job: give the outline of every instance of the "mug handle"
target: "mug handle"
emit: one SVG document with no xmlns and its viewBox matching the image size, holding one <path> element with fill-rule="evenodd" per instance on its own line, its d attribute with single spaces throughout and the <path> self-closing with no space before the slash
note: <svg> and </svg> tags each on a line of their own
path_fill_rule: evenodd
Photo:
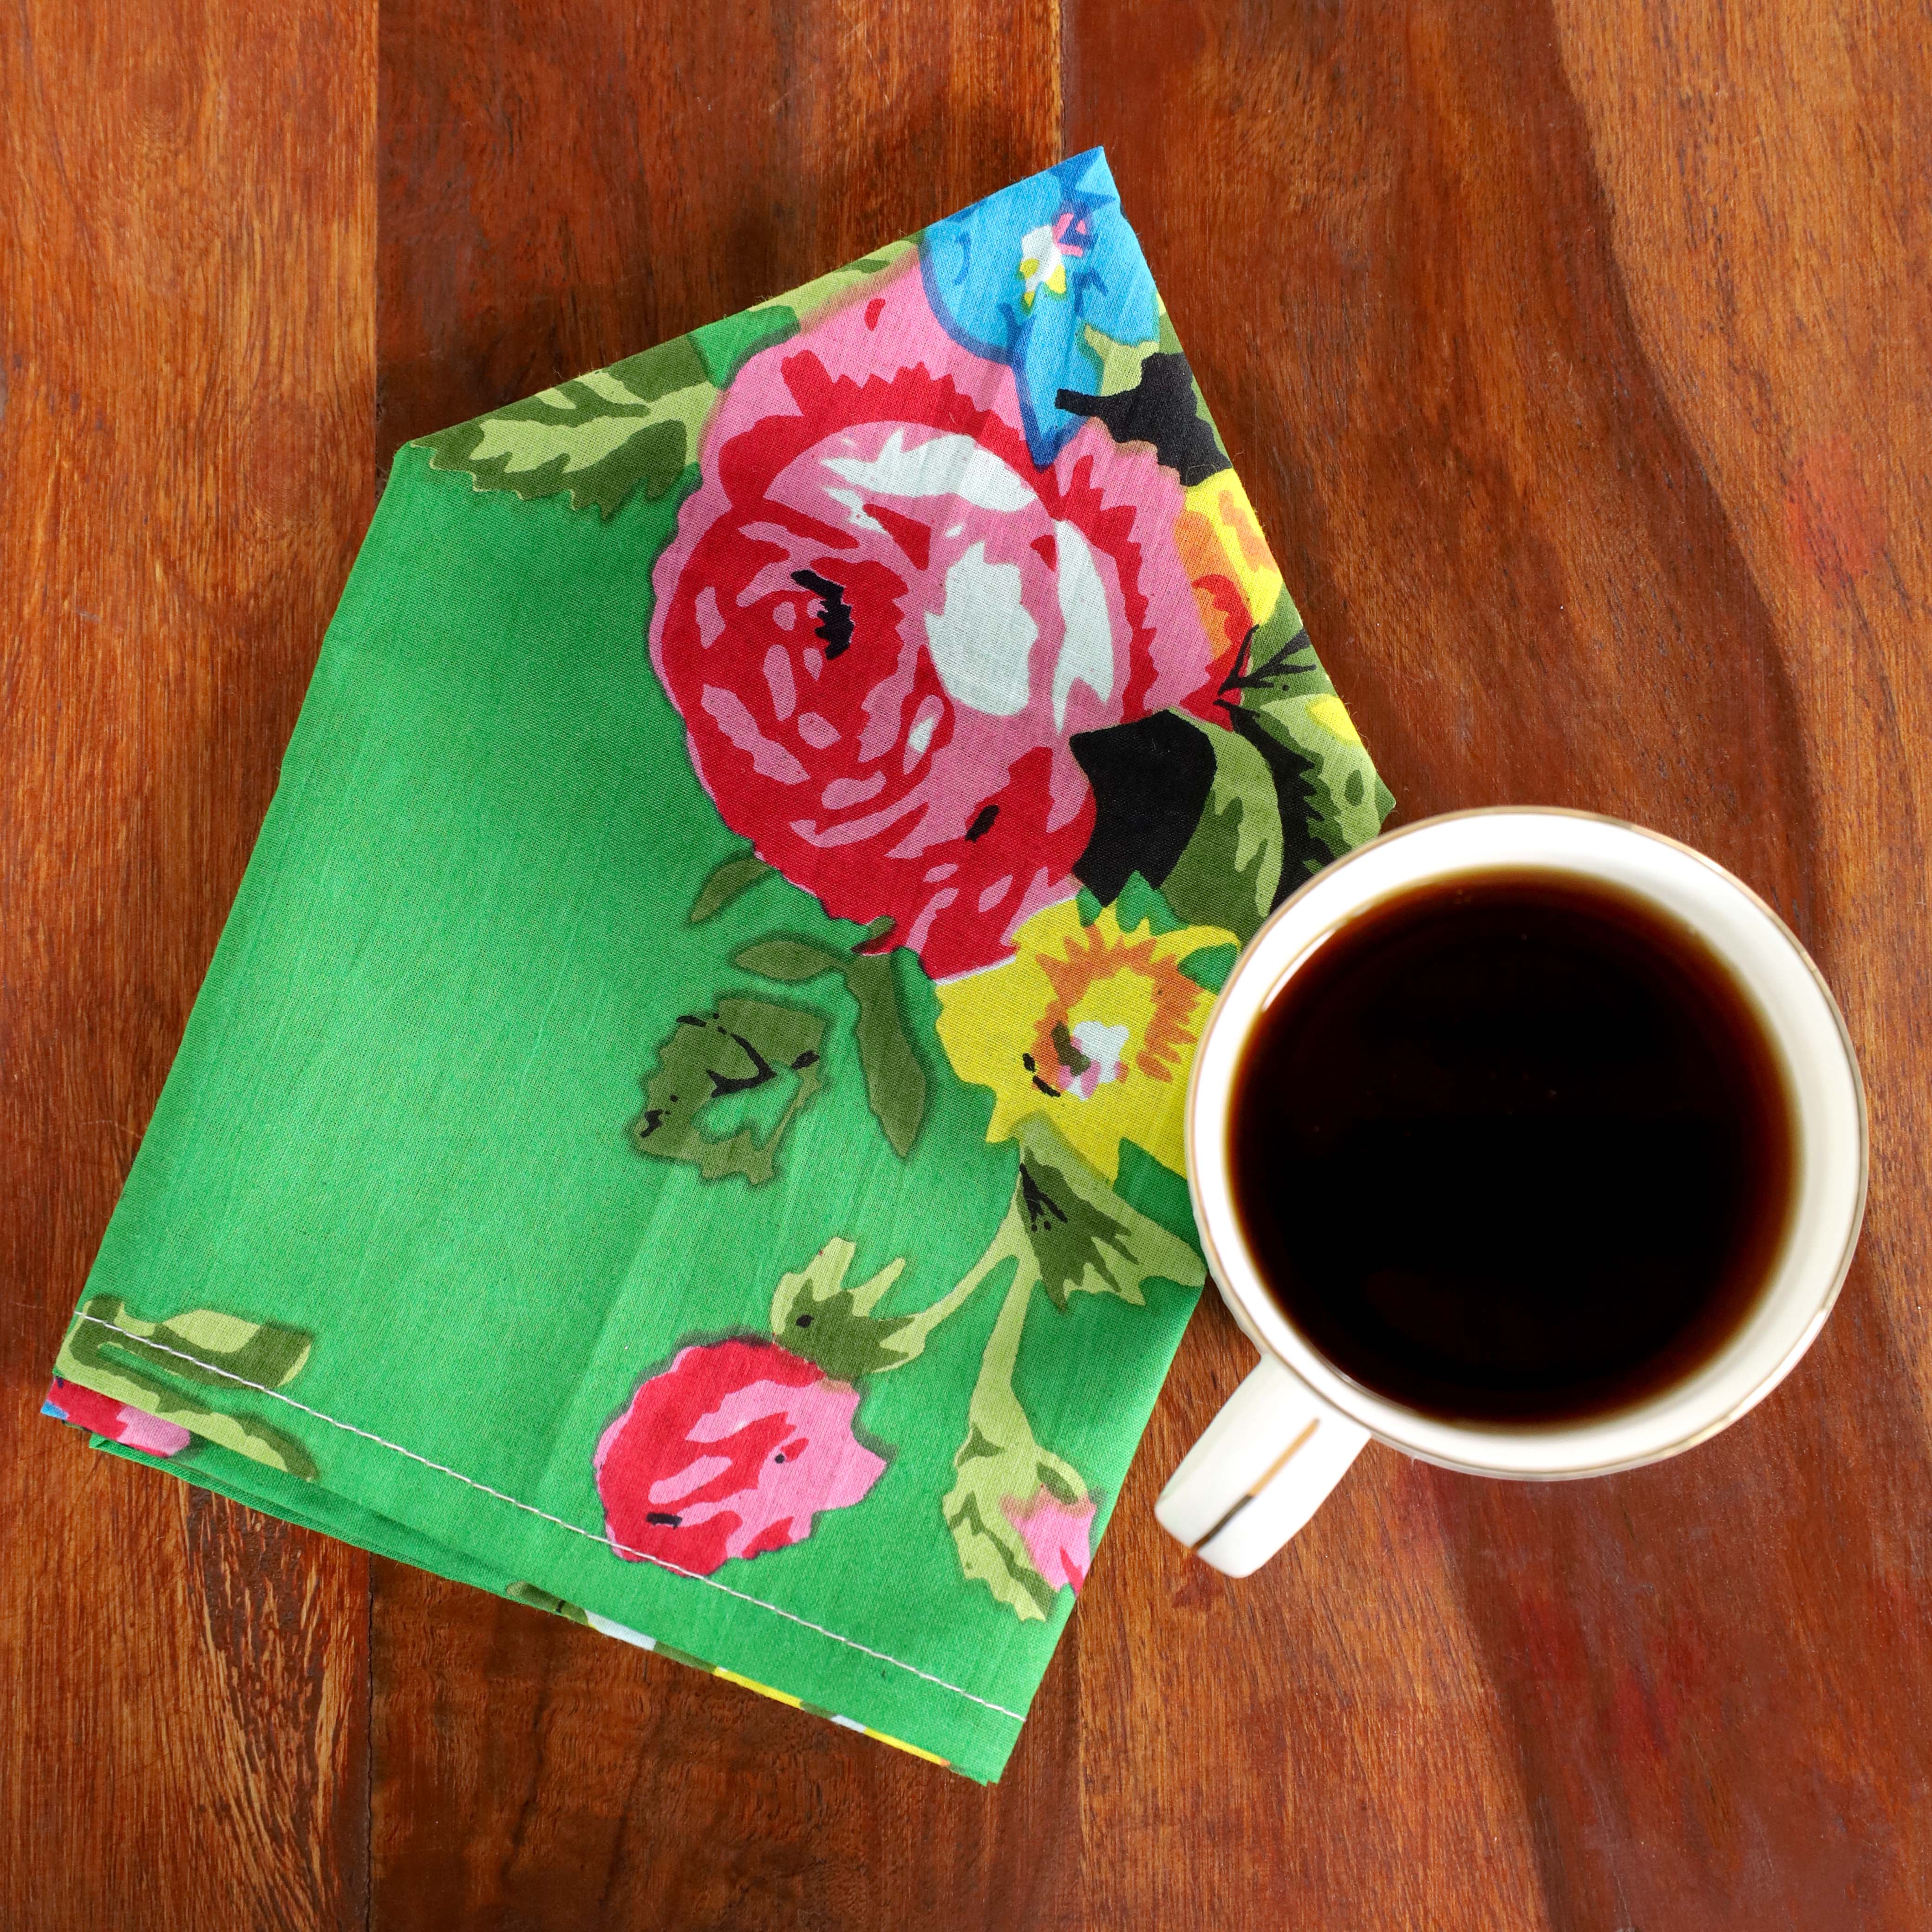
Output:
<svg viewBox="0 0 1932 1932">
<path fill-rule="evenodd" d="M 1271 1557 L 1304 1526 L 1344 1474 L 1369 1438 L 1367 1430 L 1326 1402 L 1273 1356 L 1265 1354 L 1181 1462 L 1154 1505 L 1156 1518 L 1164 1528 L 1215 1569 L 1235 1578 L 1248 1576 Z"/>
</svg>

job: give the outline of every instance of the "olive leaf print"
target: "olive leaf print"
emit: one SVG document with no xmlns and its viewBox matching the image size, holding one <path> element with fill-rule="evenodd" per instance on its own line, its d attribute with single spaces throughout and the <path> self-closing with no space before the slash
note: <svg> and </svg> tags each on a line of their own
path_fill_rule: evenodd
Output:
<svg viewBox="0 0 1932 1932">
<path fill-rule="evenodd" d="M 707 1180 L 735 1173 L 754 1186 L 772 1179 L 778 1149 L 788 1130 L 824 1084 L 821 1054 L 827 1022 L 815 1012 L 759 998 L 725 998 L 710 1012 L 679 1015 L 672 1031 L 659 1046 L 656 1064 L 644 1081 L 646 1106 L 630 1126 L 632 1144 L 644 1155 L 694 1164 Z M 761 1138 L 755 1126 L 746 1123 L 724 1134 L 706 1132 L 703 1118 L 715 1103 L 777 1086 L 789 1078 L 791 1089 L 778 1118 Z"/>
<path fill-rule="evenodd" d="M 641 1154 L 695 1164 L 707 1180 L 737 1173 L 755 1186 L 773 1178 L 778 1146 L 795 1119 L 824 1084 L 825 1014 L 764 999 L 727 998 L 709 1013 L 681 1015 L 645 1080 L 646 1106 L 632 1124 L 631 1140 Z M 890 956 L 837 948 L 790 935 L 776 935 L 741 949 L 732 962 L 739 969 L 782 984 L 800 985 L 836 973 L 858 1007 L 855 1036 L 868 1106 L 897 1155 L 908 1156 L 926 1115 L 926 1076 L 914 1049 Z M 707 1132 L 700 1119 L 714 1102 L 767 1088 L 788 1071 L 799 1078 L 783 1113 L 762 1141 L 748 1125 L 725 1135 Z M 772 870 L 751 854 L 724 860 L 702 884 L 687 919 L 693 925 L 711 918 Z M 865 936 L 868 944 L 884 937 L 886 922 L 880 922 Z"/>
<path fill-rule="evenodd" d="M 1148 358 L 1159 351 L 1162 346 L 1158 338 L 1136 342 L 1120 342 L 1089 323 L 1082 331 L 1082 346 L 1100 365 L 1099 398 L 1108 398 L 1134 388 L 1139 382 L 1142 368 Z"/>
<path fill-rule="evenodd" d="M 853 1242 L 835 1237 L 805 1269 L 783 1276 L 775 1293 L 770 1316 L 772 1336 L 790 1350 L 817 1363 L 828 1374 L 846 1381 L 900 1367 L 919 1357 L 931 1332 L 968 1299 L 988 1270 L 979 1268 L 930 1306 L 916 1313 L 882 1317 L 872 1312 L 896 1282 L 906 1265 L 904 1258 L 896 1258 L 862 1285 L 847 1288 L 844 1280 L 856 1251 Z"/>
<path fill-rule="evenodd" d="M 1120 1199 L 1099 1173 L 1064 1140 L 1044 1114 L 1033 1114 L 1014 1130 L 1022 1151 L 1013 1196 L 992 1244 L 968 1280 L 975 1281 L 1009 1258 L 1016 1265 L 968 1406 L 968 1435 L 954 1458 L 956 1482 L 940 1505 L 964 1572 L 1024 1622 L 1046 1616 L 1059 1588 L 1080 1588 L 1088 1565 L 1096 1502 L 1073 1466 L 1039 1443 L 1012 1384 L 1027 1316 L 1036 1287 L 1064 1314 L 1075 1294 L 1110 1294 L 1133 1306 L 1144 1305 L 1143 1283 L 1156 1276 L 1190 1289 L 1203 1284 L 1205 1269 L 1192 1248 Z"/>
<path fill-rule="evenodd" d="M 1376 771 L 1356 728 L 1291 608 L 1251 632 L 1216 700 L 1230 726 L 1270 760 L 1284 820 L 1301 832 L 1288 851 L 1280 897 L 1336 857 L 1376 836 L 1395 801 Z"/>
<path fill-rule="evenodd" d="M 502 1594 L 508 1599 L 580 1624 L 588 1624 L 588 1616 L 581 1606 L 524 1580 L 512 1580 L 504 1586 Z"/>
<path fill-rule="evenodd" d="M 776 937 L 754 944 L 736 954 L 733 963 L 744 970 L 782 982 L 800 984 L 834 971 L 841 976 L 859 1008 L 856 1034 L 868 1104 L 895 1151 L 903 1159 L 909 1154 L 924 1117 L 926 1102 L 926 1076 L 910 1041 L 890 956 L 835 950 L 808 940 Z"/>
<path fill-rule="evenodd" d="M 995 1242 L 1022 1256 L 1022 1276 L 1030 1268 L 1050 1302 L 1064 1313 L 1075 1294 L 1111 1294 L 1135 1306 L 1143 1304 L 1142 1284 L 1150 1278 L 1165 1279 L 1187 1289 L 1204 1284 L 1204 1264 L 1192 1246 L 1123 1201 L 1102 1175 L 1065 1140 L 1044 1113 L 1020 1122 L 1016 1131 L 1022 1156 L 1013 1199 Z"/>
<path fill-rule="evenodd" d="M 1090 1532 L 1097 1506 L 1076 1469 L 1039 1444 L 1011 1386 L 1032 1286 L 1021 1278 L 1008 1290 L 969 1401 L 968 1438 L 955 1456 L 956 1483 L 941 1505 L 965 1577 L 981 1583 L 1024 1622 L 1048 1616 L 1059 1588 L 1080 1588 L 1091 1558 Z"/>
<path fill-rule="evenodd" d="M 1190 922 L 1222 926 L 1244 940 L 1252 935 L 1277 902 L 1285 868 L 1285 838 L 1272 769 L 1267 758 L 1243 736 L 1229 730 L 1203 723 L 1198 732 L 1212 760 L 1212 770 L 1198 818 L 1159 890 L 1177 914 Z"/>
<path fill-rule="evenodd" d="M 789 340 L 806 322 L 910 253 L 916 244 L 908 239 L 792 291 L 787 297 L 558 384 L 478 418 L 418 440 L 434 469 L 466 472 L 477 490 L 508 490 L 529 501 L 567 492 L 574 510 L 594 508 L 607 520 L 640 487 L 648 500 L 664 496 L 698 458 L 700 435 L 723 388 L 748 352 Z"/>
<path fill-rule="evenodd" d="M 695 926 L 715 916 L 748 890 L 774 874 L 774 869 L 748 849 L 720 862 L 706 878 L 687 914 L 687 925 Z"/>
<path fill-rule="evenodd" d="M 872 1311 L 897 1281 L 905 1265 L 903 1257 L 893 1261 L 862 1284 L 847 1288 L 844 1280 L 856 1251 L 853 1242 L 835 1237 L 805 1268 L 782 1276 L 770 1311 L 773 1337 L 791 1351 L 818 1364 L 828 1374 L 846 1382 L 902 1366 L 919 1354 L 925 1340 L 914 1316 L 878 1317 Z"/>
<path fill-rule="evenodd" d="M 302 1330 L 278 1324 L 251 1321 L 214 1310 L 190 1310 L 154 1323 L 131 1316 L 118 1297 L 100 1294 L 84 1300 L 56 1361 L 56 1374 L 67 1383 L 49 1398 L 64 1418 L 150 1453 L 175 1454 L 187 1444 L 178 1436 L 184 1430 L 292 1475 L 314 1480 L 319 1472 L 308 1450 L 295 1438 L 247 1413 L 233 1413 L 181 1388 L 182 1383 L 247 1401 L 249 1388 L 278 1390 L 296 1378 L 308 1359 L 312 1338 Z M 135 1410 L 136 1418 L 116 1416 L 116 1427 L 100 1428 L 83 1396 L 88 1390 Z M 152 1431 L 143 1426 L 141 1416 L 161 1426 Z"/>
</svg>

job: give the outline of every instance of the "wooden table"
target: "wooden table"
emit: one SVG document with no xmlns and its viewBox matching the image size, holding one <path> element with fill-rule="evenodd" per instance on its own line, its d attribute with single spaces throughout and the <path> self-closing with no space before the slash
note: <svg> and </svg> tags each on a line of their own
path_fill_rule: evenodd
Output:
<svg viewBox="0 0 1932 1932">
<path fill-rule="evenodd" d="M 1932 692 L 1925 469 L 1932 404 L 1932 24 L 1919 7 L 1781 0 L 1727 9 L 1627 0 L 1209 7 L 1126 0 L 182 0 L 164 9 L 22 0 L 0 25 L 0 1924 L 16 1932 L 249 1928 L 1283 1928 L 1756 1932 L 1932 1924 L 1932 1538 L 1925 916 Z M 1863 1251 L 1823 1340 L 1774 1400 L 1688 1459 L 1615 1480 L 1537 1489 L 1454 1478 L 1374 1448 L 1286 1556 L 1238 1586 L 1189 1562 L 1152 1522 L 1156 1490 L 1249 1360 L 1219 1307 L 1204 1304 L 1004 1784 L 990 1791 L 563 1623 L 290 1529 L 98 1456 L 32 1414 L 61 1330 L 158 1090 L 266 804 L 326 622 L 399 442 L 773 293 L 1059 157 L 1100 142 L 1313 634 L 1409 817 L 1484 802 L 1556 802 L 1632 816 L 1707 848 L 1777 902 L 1844 1001 L 1871 1087 L 1875 1162 Z"/>
</svg>

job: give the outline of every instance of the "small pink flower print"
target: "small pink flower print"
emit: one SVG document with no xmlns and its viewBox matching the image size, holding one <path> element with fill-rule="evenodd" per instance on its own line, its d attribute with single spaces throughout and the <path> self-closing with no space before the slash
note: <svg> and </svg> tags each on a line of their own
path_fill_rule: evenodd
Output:
<svg viewBox="0 0 1932 1932">
<path fill-rule="evenodd" d="M 876 292 L 751 358 L 726 392 L 706 432 L 700 479 L 655 570 L 651 659 L 686 724 L 695 769 L 727 820 L 769 862 L 842 918 L 894 921 L 887 944 L 908 946 L 938 980 L 997 963 L 1032 913 L 1076 896 L 1073 870 L 1094 826 L 1092 792 L 1072 740 L 1178 704 L 1208 714 L 1235 646 L 1206 629 L 1176 547 L 1182 488 L 1145 446 L 1122 446 L 1097 422 L 1081 426 L 1045 467 L 1028 451 L 1013 370 L 955 343 L 937 321 L 916 267 L 881 278 Z"/>
<path fill-rule="evenodd" d="M 1090 1534 L 1096 1506 L 1090 1498 L 1076 1504 L 1064 1502 L 1042 1485 L 1022 1512 L 1010 1500 L 1002 1504 L 1004 1512 L 1024 1544 L 1036 1569 L 1052 1588 L 1070 1586 L 1078 1594 L 1090 1564 Z"/>
<path fill-rule="evenodd" d="M 44 1412 L 112 1441 L 158 1456 L 171 1456 L 188 1447 L 193 1438 L 187 1430 L 143 1410 L 56 1377 L 43 1406 Z"/>
<path fill-rule="evenodd" d="M 599 1441 L 593 1461 L 611 1546 L 629 1561 L 656 1558 L 689 1574 L 710 1574 L 730 1558 L 748 1558 L 800 1542 L 811 1534 L 817 1513 L 854 1504 L 871 1492 L 887 1464 L 856 1438 L 853 1426 L 860 1391 L 772 1342 L 735 1339 L 684 1348 L 668 1367 L 646 1380 Z"/>
</svg>

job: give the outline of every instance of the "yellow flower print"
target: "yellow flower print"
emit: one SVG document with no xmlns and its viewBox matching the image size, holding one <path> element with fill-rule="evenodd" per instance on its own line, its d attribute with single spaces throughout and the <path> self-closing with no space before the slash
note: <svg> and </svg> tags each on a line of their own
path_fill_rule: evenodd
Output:
<svg viewBox="0 0 1932 1932">
<path fill-rule="evenodd" d="M 1263 537 L 1251 504 L 1235 472 L 1225 469 L 1185 492 L 1184 509 L 1176 531 L 1177 544 L 1203 610 L 1204 621 L 1212 623 L 1213 591 L 1210 587 L 1224 580 L 1234 586 L 1250 624 L 1263 625 L 1271 617 L 1285 588 L 1282 578 Z"/>
<path fill-rule="evenodd" d="M 1147 924 L 1124 932 L 1112 907 L 1084 926 L 1072 902 L 1039 911 L 1018 928 L 1015 958 L 997 967 L 938 984 L 938 1035 L 960 1078 L 991 1088 L 997 1098 L 987 1138 L 1008 1138 L 1020 1120 L 1042 1109 L 1060 1135 L 1110 1180 L 1118 1177 L 1120 1140 L 1129 1138 L 1175 1173 L 1184 1171 L 1183 1132 L 1185 1088 L 1195 1045 L 1215 996 L 1181 971 L 1182 962 L 1203 949 L 1236 945 L 1235 935 L 1217 928 L 1197 926 L 1158 934 Z"/>
</svg>

